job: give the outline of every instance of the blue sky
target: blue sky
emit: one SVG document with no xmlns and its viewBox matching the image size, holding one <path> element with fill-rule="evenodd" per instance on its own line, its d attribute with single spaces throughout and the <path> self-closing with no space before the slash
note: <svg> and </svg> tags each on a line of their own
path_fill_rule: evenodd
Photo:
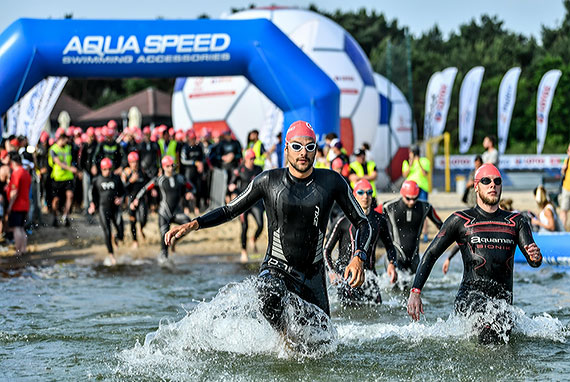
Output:
<svg viewBox="0 0 570 382">
<path fill-rule="evenodd" d="M 330 11 L 338 9 L 347 10 L 356 10 L 364 7 L 369 10 L 374 9 L 385 14 L 389 20 L 397 19 L 400 26 L 408 26 L 412 34 L 420 34 L 437 24 L 445 34 L 457 29 L 458 25 L 484 14 L 496 15 L 505 22 L 506 28 L 528 36 L 532 35 L 539 39 L 542 25 L 553 27 L 559 26 L 564 17 L 564 8 L 561 0 L 431 0 L 394 0 L 390 1 L 378 0 L 346 0 L 278 1 L 200 0 L 140 0 L 136 1 L 126 0 L 97 0 L 93 1 L 77 0 L 18 0 L 3 3 L 0 15 L 0 30 L 4 30 L 15 20 L 22 17 L 39 18 L 62 18 L 65 13 L 72 13 L 77 19 L 152 19 L 158 16 L 168 19 L 191 19 L 201 14 L 206 13 L 213 17 L 229 12 L 232 7 L 244 7 L 251 3 L 261 6 L 278 5 L 306 7 L 312 2 L 320 8 Z"/>
</svg>

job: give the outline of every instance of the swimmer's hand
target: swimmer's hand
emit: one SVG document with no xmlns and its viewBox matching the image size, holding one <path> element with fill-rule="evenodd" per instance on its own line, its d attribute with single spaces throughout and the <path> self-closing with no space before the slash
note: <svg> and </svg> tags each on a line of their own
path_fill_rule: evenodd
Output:
<svg viewBox="0 0 570 382">
<path fill-rule="evenodd" d="M 390 280 L 390 283 L 393 284 L 397 281 L 398 277 L 395 265 L 393 264 L 395 263 L 389 263 L 387 267 L 387 274 Z"/>
<path fill-rule="evenodd" d="M 448 257 L 443 264 L 442 267 L 442 271 L 444 274 L 444 276 L 448 272 L 450 264 L 450 260 Z"/>
<path fill-rule="evenodd" d="M 542 257 L 541 252 L 539 248 L 536 244 L 537 243 L 533 243 L 525 246 L 524 247 L 531 261 L 539 264 L 536 266 L 540 265 L 542 261 Z"/>
<path fill-rule="evenodd" d="M 410 294 L 407 307 L 407 311 L 413 320 L 418 321 L 420 318 L 420 313 L 424 314 L 422 299 L 421 301 L 420 293 L 414 292 L 410 292 Z"/>
<path fill-rule="evenodd" d="M 169 246 L 173 244 L 176 240 L 193 231 L 196 231 L 199 227 L 197 220 L 193 220 L 188 223 L 175 227 L 169 230 L 165 235 L 164 240 L 166 245 Z"/>
<path fill-rule="evenodd" d="M 331 284 L 334 285 L 339 284 L 342 280 L 342 279 L 338 273 L 332 271 L 328 273 L 330 281 Z"/>
<path fill-rule="evenodd" d="M 344 278 L 352 288 L 360 287 L 363 283 L 365 278 L 364 273 L 363 262 L 358 256 L 354 256 L 351 260 L 349 264 L 346 268 L 344 274 Z"/>
</svg>

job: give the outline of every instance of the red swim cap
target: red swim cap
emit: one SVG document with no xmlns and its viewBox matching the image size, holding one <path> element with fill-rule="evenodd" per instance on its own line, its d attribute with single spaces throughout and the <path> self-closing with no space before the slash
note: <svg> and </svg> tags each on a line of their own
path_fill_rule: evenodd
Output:
<svg viewBox="0 0 570 382">
<path fill-rule="evenodd" d="M 168 155 L 166 156 L 164 156 L 161 161 L 162 166 L 164 167 L 175 164 L 174 163 L 174 161 L 172 157 Z"/>
<path fill-rule="evenodd" d="M 41 143 L 45 143 L 47 142 L 49 138 L 49 134 L 46 130 L 42 131 L 40 135 L 40 139 L 39 139 Z"/>
<path fill-rule="evenodd" d="M 288 129 L 286 135 L 286 142 L 290 142 L 293 138 L 298 137 L 305 137 L 310 138 L 316 141 L 316 136 L 314 131 L 311 125 L 307 122 L 299 120 L 291 124 Z"/>
<path fill-rule="evenodd" d="M 477 185 L 482 178 L 487 177 L 493 176 L 494 177 L 501 177 L 501 175 L 499 171 L 493 164 L 487 163 L 481 166 L 476 172 L 474 178 L 474 187 L 477 186 Z"/>
<path fill-rule="evenodd" d="M 408 198 L 417 198 L 420 192 L 420 189 L 416 182 L 411 180 L 406 180 L 402 185 L 401 187 L 400 194 L 405 197 Z"/>
<path fill-rule="evenodd" d="M 187 138 L 190 139 L 194 139 L 196 138 L 196 134 L 194 130 L 192 129 L 188 129 L 186 135 L 187 133 Z"/>
<path fill-rule="evenodd" d="M 93 137 L 95 134 L 95 129 L 92 127 L 88 127 L 86 131 L 86 134 L 91 137 Z"/>
<path fill-rule="evenodd" d="M 372 187 L 369 181 L 365 179 L 360 179 L 355 185 L 352 193 L 356 195 L 357 191 L 362 189 L 366 191 L 372 189 Z"/>
<path fill-rule="evenodd" d="M 108 169 L 112 167 L 113 165 L 111 159 L 107 158 L 103 158 L 100 165 L 101 169 Z"/>
<path fill-rule="evenodd" d="M 177 131 L 175 134 L 175 140 L 180 142 L 184 140 L 185 136 L 184 132 L 182 131 Z"/>
<path fill-rule="evenodd" d="M 129 153 L 127 158 L 128 160 L 128 162 L 135 162 L 139 160 L 139 156 L 137 152 L 134 151 Z"/>
<path fill-rule="evenodd" d="M 338 157 L 337 158 L 333 160 L 332 165 L 332 169 L 341 169 L 343 167 L 344 163 L 342 159 L 343 158 Z"/>
<path fill-rule="evenodd" d="M 66 135 L 65 132 L 66 134 L 65 128 L 61 127 L 60 127 L 56 130 L 55 137 L 56 140 Z"/>
<path fill-rule="evenodd" d="M 253 159 L 257 156 L 256 155 L 253 149 L 247 149 L 245 153 L 245 158 L 248 159 Z"/>
<path fill-rule="evenodd" d="M 149 126 L 145 126 L 142 131 L 143 134 L 151 134 L 151 128 Z"/>
</svg>

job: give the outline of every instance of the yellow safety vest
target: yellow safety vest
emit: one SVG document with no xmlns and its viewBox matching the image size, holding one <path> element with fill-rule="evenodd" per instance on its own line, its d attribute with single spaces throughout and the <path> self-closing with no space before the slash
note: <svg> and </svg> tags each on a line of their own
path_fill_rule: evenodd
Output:
<svg viewBox="0 0 570 382">
<path fill-rule="evenodd" d="M 350 163 L 350 168 L 355 172 L 358 177 L 362 177 L 365 175 L 363 166 L 357 161 L 353 161 L 355 162 Z M 366 162 L 367 172 L 369 176 L 374 170 L 376 166 L 375 162 L 371 161 Z M 372 187 L 373 193 L 373 197 L 376 197 L 376 192 L 375 181 L 369 181 Z M 351 182 L 351 187 L 354 188 L 355 184 L 355 182 Z"/>
<path fill-rule="evenodd" d="M 166 154 L 165 151 L 165 140 L 163 139 L 159 139 L 158 141 L 161 153 L 161 158 L 167 155 L 171 156 L 174 160 L 175 165 L 177 165 L 177 154 L 176 150 L 177 146 L 177 142 L 174 140 L 170 140 L 166 149 Z"/>
<path fill-rule="evenodd" d="M 258 139 L 253 145 L 248 145 L 248 149 L 252 148 L 256 156 L 254 162 L 255 165 L 260 166 L 263 170 L 265 163 L 266 158 L 266 154 L 261 154 L 261 152 L 262 142 Z M 244 155 L 245 157 L 245 152 Z"/>
<path fill-rule="evenodd" d="M 430 170 L 431 164 L 428 158 L 420 157 L 418 162 L 414 161 L 411 167 L 407 160 L 403 161 L 402 166 L 402 174 L 408 170 L 410 170 L 406 180 L 413 180 L 418 184 L 419 188 L 429 193 L 429 180 L 428 178 Z M 428 176 L 423 175 L 422 171 L 419 164 L 428 174 Z"/>
<path fill-rule="evenodd" d="M 52 167 L 51 178 L 58 182 L 72 180 L 74 179 L 74 175 L 71 171 L 64 169 L 53 160 L 54 156 L 58 157 L 59 160 L 69 166 L 71 165 L 72 161 L 71 145 L 67 145 L 62 148 L 58 144 L 53 144 L 49 150 L 48 160 L 48 164 Z"/>
</svg>

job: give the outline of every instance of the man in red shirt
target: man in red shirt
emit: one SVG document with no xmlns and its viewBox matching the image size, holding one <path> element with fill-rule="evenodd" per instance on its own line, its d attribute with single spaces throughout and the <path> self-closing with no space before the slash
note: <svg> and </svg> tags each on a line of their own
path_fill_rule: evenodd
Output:
<svg viewBox="0 0 570 382">
<path fill-rule="evenodd" d="M 17 152 L 10 152 L 10 163 L 12 171 L 8 185 L 7 193 L 9 202 L 6 214 L 8 217 L 8 225 L 13 231 L 16 250 L 16 255 L 25 255 L 27 251 L 27 237 L 24 228 L 30 205 L 30 200 L 29 196 L 31 183 L 31 175 L 22 166 L 22 160 L 20 156 Z"/>
</svg>

